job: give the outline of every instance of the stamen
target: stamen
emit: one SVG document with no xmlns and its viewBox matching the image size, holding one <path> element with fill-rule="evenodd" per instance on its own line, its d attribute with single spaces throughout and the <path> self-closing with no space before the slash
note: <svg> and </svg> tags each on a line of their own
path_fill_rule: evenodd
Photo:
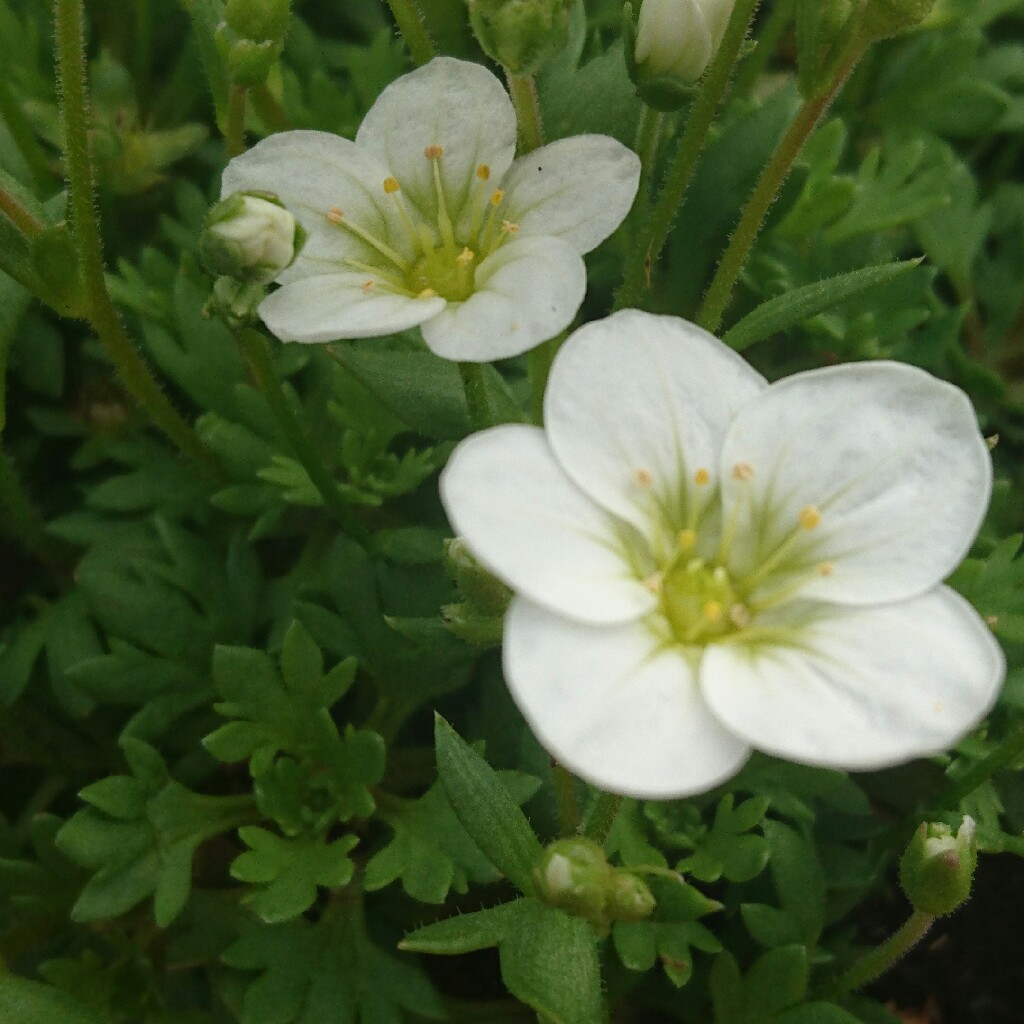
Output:
<svg viewBox="0 0 1024 1024">
<path fill-rule="evenodd" d="M 443 147 L 435 144 L 425 147 L 424 156 L 431 161 L 438 208 L 437 221 L 444 244 L 452 250 L 455 246 L 455 241 L 453 227 L 447 208 L 440 172 L 440 159 L 443 154 Z"/>
<path fill-rule="evenodd" d="M 824 562 L 818 565 L 818 572 L 821 577 L 830 577 L 835 571 L 835 564 L 828 562 Z"/>
<path fill-rule="evenodd" d="M 384 192 L 392 198 L 414 249 L 418 246 L 428 256 L 433 250 L 433 240 L 425 226 L 421 225 L 419 230 L 410 217 L 399 194 L 400 186 L 396 178 L 390 176 L 384 180 L 383 185 Z"/>
<path fill-rule="evenodd" d="M 719 622 L 723 616 L 724 612 L 722 604 L 714 599 L 706 603 L 702 609 L 702 614 L 704 618 L 710 622 Z"/>
<path fill-rule="evenodd" d="M 361 285 L 361 290 L 365 294 L 371 293 L 376 286 L 376 281 L 372 279 L 369 279 Z"/>
<path fill-rule="evenodd" d="M 400 189 L 400 185 L 396 178 L 388 176 L 383 183 L 383 188 L 386 194 L 391 195 L 398 192 Z"/>
<path fill-rule="evenodd" d="M 465 267 L 472 263 L 475 258 L 474 252 L 467 247 L 464 247 L 461 253 L 456 259 L 456 261 L 460 266 Z"/>
<path fill-rule="evenodd" d="M 694 475 L 694 483 L 698 486 L 705 486 L 711 481 L 710 472 L 705 468 L 699 468 Z"/>
<path fill-rule="evenodd" d="M 729 610 L 729 617 L 733 624 L 740 629 L 744 629 L 749 626 L 751 619 L 750 611 L 742 603 L 735 603 Z"/>
<path fill-rule="evenodd" d="M 491 195 L 489 201 L 492 207 L 498 208 L 503 201 L 505 194 L 502 189 L 495 189 Z"/>
<path fill-rule="evenodd" d="M 369 245 L 405 273 L 409 272 L 410 264 L 392 248 L 379 240 L 369 232 L 349 220 L 340 207 L 332 207 L 327 212 L 326 216 L 329 222 L 345 229 Z"/>
<path fill-rule="evenodd" d="M 634 476 L 635 481 L 640 487 L 647 488 L 653 483 L 653 476 L 650 471 L 644 468 L 636 469 Z"/>
<path fill-rule="evenodd" d="M 661 592 L 664 582 L 664 575 L 660 572 L 655 572 L 642 581 L 642 585 L 652 593 L 657 595 Z"/>
<path fill-rule="evenodd" d="M 505 194 L 503 190 L 497 189 L 492 192 L 489 201 L 490 209 L 487 215 L 482 234 L 480 246 L 485 255 L 489 255 L 493 250 L 495 242 L 495 228 L 498 217 L 498 210 L 504 199 Z"/>
<path fill-rule="evenodd" d="M 754 469 L 749 463 L 741 462 L 736 464 L 733 468 L 732 474 L 735 479 L 741 481 L 748 481 L 754 477 L 755 473 Z"/>
<path fill-rule="evenodd" d="M 515 235 L 519 230 L 519 225 L 507 220 L 502 220 L 501 225 L 501 231 L 506 234 Z"/>
<path fill-rule="evenodd" d="M 692 550 L 695 546 L 697 541 L 697 534 L 695 530 L 689 529 L 682 529 L 678 535 L 678 543 L 681 550 L 688 552 Z"/>
<path fill-rule="evenodd" d="M 808 505 L 803 507 L 799 513 L 799 521 L 801 526 L 805 529 L 812 530 L 820 525 L 822 517 L 820 510 L 815 506 Z"/>
<path fill-rule="evenodd" d="M 483 181 L 489 180 L 491 173 L 489 166 L 486 164 L 480 164 L 476 170 L 476 174 L 479 179 Z"/>
<path fill-rule="evenodd" d="M 377 284 L 382 283 L 389 289 L 397 293 L 411 297 L 412 293 L 408 289 L 403 281 L 396 279 L 380 268 L 371 265 L 361 261 L 350 258 L 345 258 L 344 263 L 349 266 L 375 276 Z"/>
<path fill-rule="evenodd" d="M 436 297 L 437 293 L 434 289 L 427 287 L 416 295 L 416 299 L 423 299 Z"/>
</svg>

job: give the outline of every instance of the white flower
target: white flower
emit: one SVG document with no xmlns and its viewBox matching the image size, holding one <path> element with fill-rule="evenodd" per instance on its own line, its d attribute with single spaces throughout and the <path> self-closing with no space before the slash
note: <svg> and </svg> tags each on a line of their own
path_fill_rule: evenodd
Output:
<svg viewBox="0 0 1024 1024">
<path fill-rule="evenodd" d="M 385 335 L 421 324 L 426 344 L 439 356 L 466 361 L 487 361 L 522 353 L 569 325 L 584 297 L 586 281 L 582 255 L 597 246 L 622 222 L 636 194 L 640 164 L 636 155 L 611 138 L 591 135 L 560 140 L 515 161 L 516 120 L 510 100 L 498 80 L 481 66 L 448 58 L 438 58 L 387 87 L 364 119 L 354 142 L 322 132 L 296 131 L 273 135 L 227 165 L 222 192 L 258 189 L 273 191 L 306 229 L 309 238 L 298 260 L 279 277 L 282 287 L 264 300 L 258 311 L 270 330 L 282 340 L 314 342 Z"/>
<path fill-rule="evenodd" d="M 967 601 L 939 582 L 963 559 L 984 515 L 991 491 L 991 460 L 965 394 L 921 370 L 892 362 L 850 364 L 798 374 L 770 386 L 737 355 L 701 329 L 678 319 L 625 311 L 576 331 L 555 359 L 545 403 L 545 430 L 512 424 L 476 434 L 459 445 L 441 478 L 442 497 L 451 522 L 482 563 L 516 591 L 506 619 L 504 662 L 511 693 L 544 746 L 569 768 L 605 790 L 648 798 L 671 798 L 705 790 L 734 774 L 753 748 L 801 763 L 850 769 L 880 768 L 946 749 L 977 723 L 994 702 L 1005 671 L 1001 649 Z"/>
<path fill-rule="evenodd" d="M 701 77 L 719 48 L 736 0 L 643 0 L 638 20 L 635 53 L 635 58 L 645 74 L 652 77 L 673 76 L 688 82 L 695 82 Z"/>
</svg>

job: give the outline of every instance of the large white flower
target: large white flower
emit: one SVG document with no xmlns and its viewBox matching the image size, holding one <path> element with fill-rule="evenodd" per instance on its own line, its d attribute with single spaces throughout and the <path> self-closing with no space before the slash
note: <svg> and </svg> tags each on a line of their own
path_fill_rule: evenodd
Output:
<svg viewBox="0 0 1024 1024">
<path fill-rule="evenodd" d="M 980 721 L 995 699 L 1005 671 L 1001 649 L 972 607 L 940 581 L 962 560 L 982 520 L 991 492 L 991 460 L 965 394 L 921 370 L 890 362 L 852 364 L 802 373 L 770 385 L 718 340 L 685 321 L 627 310 L 576 331 L 555 360 L 545 404 L 545 429 L 507 425 L 473 435 L 456 449 L 441 480 L 442 497 L 453 526 L 482 562 L 516 591 L 506 619 L 504 664 L 511 693 L 545 747 L 566 766 L 605 790 L 648 798 L 678 797 L 707 789 L 734 774 L 754 748 L 801 763 L 851 769 L 880 768 L 946 749 Z"/>
<path fill-rule="evenodd" d="M 591 135 L 559 140 L 515 161 L 516 119 L 510 100 L 497 78 L 480 65 L 441 57 L 388 85 L 370 110 L 353 141 L 318 131 L 290 131 L 269 137 L 227 165 L 221 192 L 262 190 L 275 193 L 309 234 L 303 253 L 278 279 L 283 286 L 263 301 L 258 311 L 269 329 L 282 340 L 314 342 L 385 335 L 421 324 L 425 342 L 438 356 L 465 361 L 487 361 L 522 353 L 569 325 L 584 298 L 586 282 L 583 258 L 622 222 L 636 195 L 641 164 L 635 154 L 610 137 Z"/>
</svg>

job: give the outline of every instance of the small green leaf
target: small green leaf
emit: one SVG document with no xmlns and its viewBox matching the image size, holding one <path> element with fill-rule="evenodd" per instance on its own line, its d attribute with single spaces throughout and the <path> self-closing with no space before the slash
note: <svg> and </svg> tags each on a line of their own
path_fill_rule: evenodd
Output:
<svg viewBox="0 0 1024 1024">
<path fill-rule="evenodd" d="M 774 1019 L 773 1024 L 861 1024 L 860 1019 L 841 1008 L 831 1003 L 813 1002 L 789 1009 Z"/>
<path fill-rule="evenodd" d="M 767 951 L 752 966 L 745 977 L 744 984 L 750 994 L 756 999 L 758 1009 L 773 1014 L 802 1000 L 806 992 L 808 980 L 808 961 L 806 948 L 801 945 L 788 945 Z"/>
<path fill-rule="evenodd" d="M 536 902 L 531 899 L 521 899 L 473 913 L 461 914 L 420 928 L 406 936 L 399 944 L 400 949 L 413 952 L 442 955 L 454 955 L 467 953 L 495 946 L 505 939 L 518 916 L 528 911 L 528 905 Z"/>
<path fill-rule="evenodd" d="M 81 1006 L 78 1000 L 51 986 L 41 984 L 10 974 L 2 974 L 0 978 L 0 1019 L 6 1024 L 85 1024 L 109 1024 L 109 1019 Z"/>
<path fill-rule="evenodd" d="M 452 808 L 465 829 L 492 863 L 501 871 L 525 894 L 531 894 L 534 888 L 531 873 L 543 850 L 525 816 L 498 775 L 454 730 L 444 719 L 437 715 L 435 719 L 435 737 L 438 772 Z"/>
</svg>

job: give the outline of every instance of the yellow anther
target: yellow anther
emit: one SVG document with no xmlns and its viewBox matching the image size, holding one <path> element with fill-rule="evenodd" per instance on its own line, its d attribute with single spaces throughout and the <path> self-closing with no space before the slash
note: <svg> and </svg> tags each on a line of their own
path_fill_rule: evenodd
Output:
<svg viewBox="0 0 1024 1024">
<path fill-rule="evenodd" d="M 733 468 L 732 474 L 734 478 L 740 481 L 748 481 L 754 477 L 755 473 L 754 469 L 749 463 L 741 462 L 736 464 Z"/>
<path fill-rule="evenodd" d="M 429 160 L 439 159 L 443 154 L 443 147 L 437 144 L 430 144 L 424 150 L 424 156 Z"/>
<path fill-rule="evenodd" d="M 995 615 L 986 616 L 984 620 L 989 627 L 993 629 L 997 626 L 999 621 L 999 617 Z"/>
<path fill-rule="evenodd" d="M 650 471 L 645 468 L 640 468 L 635 471 L 634 478 L 636 482 L 640 487 L 647 488 L 653 483 L 653 476 Z"/>
<path fill-rule="evenodd" d="M 368 294 L 374 289 L 376 285 L 376 280 L 370 279 L 361 284 L 361 289 L 364 294 Z"/>
<path fill-rule="evenodd" d="M 818 573 L 823 577 L 830 577 L 835 571 L 835 564 L 828 562 L 824 562 L 818 565 Z"/>
<path fill-rule="evenodd" d="M 799 523 L 805 529 L 812 530 L 820 525 L 822 518 L 820 510 L 814 506 L 809 505 L 803 507 L 799 513 Z"/>
<path fill-rule="evenodd" d="M 705 603 L 702 609 L 702 614 L 704 618 L 710 622 L 717 622 L 723 617 L 724 609 L 721 603 L 714 600 Z"/>
<path fill-rule="evenodd" d="M 472 263 L 475 258 L 475 253 L 467 247 L 464 247 L 462 251 L 456 259 L 457 263 L 461 266 L 465 267 Z"/>
<path fill-rule="evenodd" d="M 491 195 L 489 200 L 491 205 L 495 207 L 499 206 L 504 199 L 505 194 L 503 190 L 499 189 L 495 189 Z"/>
<path fill-rule="evenodd" d="M 400 185 L 396 178 L 388 176 L 384 181 L 383 186 L 384 192 L 390 195 L 400 191 Z"/>
<path fill-rule="evenodd" d="M 663 588 L 664 578 L 663 574 L 659 572 L 655 572 L 642 581 L 642 585 L 653 594 L 659 594 Z"/>
<path fill-rule="evenodd" d="M 519 230 L 519 225 L 507 220 L 502 220 L 501 227 L 502 232 L 509 234 L 516 234 Z"/>
<path fill-rule="evenodd" d="M 711 478 L 710 473 L 706 468 L 699 468 L 694 475 L 694 483 L 699 486 L 704 486 L 708 484 Z"/>
<path fill-rule="evenodd" d="M 435 297 L 437 293 L 436 293 L 434 289 L 427 287 L 417 294 L 416 298 L 423 299 Z"/>
<path fill-rule="evenodd" d="M 684 529 L 679 532 L 678 539 L 679 547 L 684 551 L 690 551 L 695 547 L 697 540 L 697 534 L 695 530 L 691 529 Z"/>
<path fill-rule="evenodd" d="M 483 181 L 489 180 L 491 174 L 490 167 L 486 164 L 480 164 L 476 170 L 476 174 L 479 179 Z"/>
<path fill-rule="evenodd" d="M 741 629 L 746 628 L 750 623 L 751 619 L 751 615 L 746 606 L 740 603 L 733 604 L 729 611 L 729 617 L 733 624 Z"/>
<path fill-rule="evenodd" d="M 339 207 L 336 206 L 329 209 L 326 215 L 329 222 L 337 224 L 342 222 L 344 218 L 343 210 Z"/>
</svg>

